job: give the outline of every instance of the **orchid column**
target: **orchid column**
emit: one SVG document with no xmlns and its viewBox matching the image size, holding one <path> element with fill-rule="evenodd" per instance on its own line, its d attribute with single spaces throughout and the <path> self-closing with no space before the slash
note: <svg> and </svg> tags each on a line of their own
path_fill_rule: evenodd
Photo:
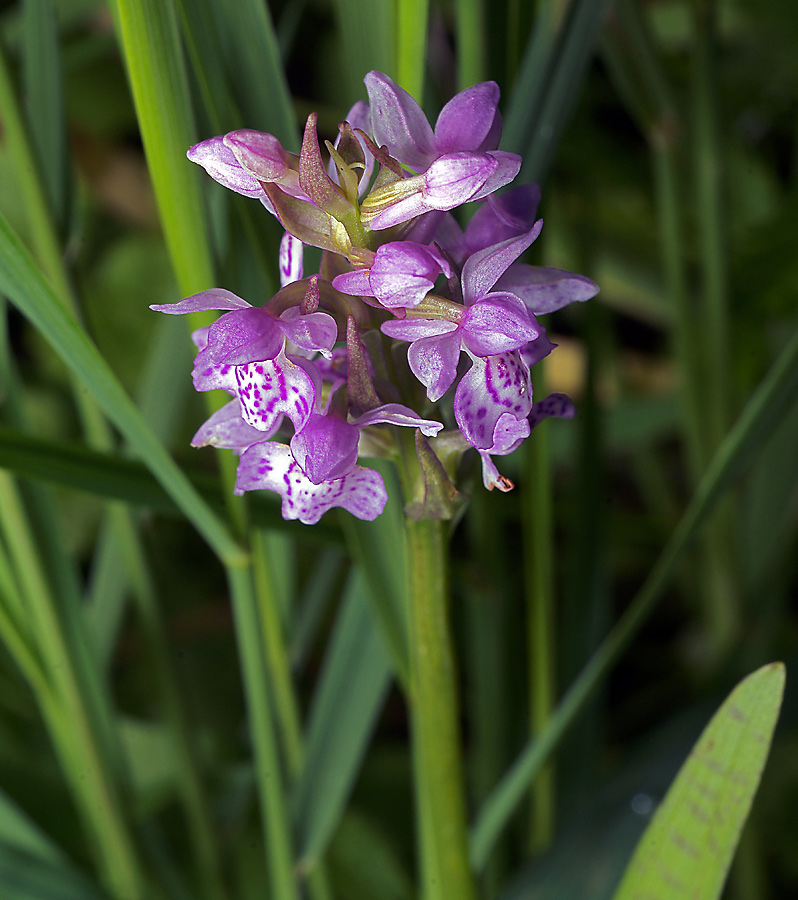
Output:
<svg viewBox="0 0 798 900">
<path fill-rule="evenodd" d="M 152 307 L 174 315 L 201 310 L 223 311 L 217 322 L 193 335 L 198 349 L 193 375 L 197 390 L 225 389 L 232 399 L 197 430 L 193 445 L 231 449 L 240 456 L 235 491 L 268 490 L 280 495 L 283 517 L 312 525 L 334 506 L 368 522 L 381 514 L 388 496 L 380 474 L 357 460 L 377 456 L 394 460 L 402 475 L 406 520 L 411 673 L 410 695 L 424 900 L 467 900 L 475 896 L 466 843 L 466 812 L 454 657 L 449 631 L 446 526 L 465 501 L 458 478 L 464 454 L 473 448 L 479 453 L 484 487 L 508 492 L 514 485 L 498 471 L 493 458 L 514 452 L 542 418 L 573 415 L 572 403 L 559 393 L 533 402 L 531 367 L 554 349 L 536 316 L 595 295 L 597 287 L 583 276 L 517 262 L 540 233 L 537 187 L 524 185 L 496 194 L 516 177 L 522 160 L 500 149 L 499 87 L 488 81 L 460 93 L 444 107 L 433 130 L 417 103 L 383 74 L 371 72 L 365 78 L 369 101 L 354 105 L 323 162 L 314 113 L 308 118 L 300 154 L 288 153 L 274 136 L 243 129 L 193 146 L 188 155 L 222 185 L 259 201 L 286 229 L 280 252 L 281 289 L 261 307 L 215 287 L 175 304 Z M 304 272 L 303 245 L 323 250 L 318 273 Z M 479 204 L 465 231 L 451 211 L 465 203 Z"/>
</svg>

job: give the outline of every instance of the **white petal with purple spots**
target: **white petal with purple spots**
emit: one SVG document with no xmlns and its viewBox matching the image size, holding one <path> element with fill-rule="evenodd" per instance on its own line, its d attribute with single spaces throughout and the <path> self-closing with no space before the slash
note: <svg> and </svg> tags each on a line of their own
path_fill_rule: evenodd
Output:
<svg viewBox="0 0 798 900">
<path fill-rule="evenodd" d="M 381 513 L 387 500 L 387 495 L 381 476 L 374 470 L 357 466 L 345 477 L 317 485 L 308 479 L 286 445 L 270 442 L 254 444 L 242 455 L 237 474 L 236 493 L 262 489 L 273 491 L 282 496 L 282 515 L 285 520 L 297 519 L 305 524 L 314 524 L 331 508 L 342 507 L 360 519 L 371 521 Z"/>
<path fill-rule="evenodd" d="M 530 372 L 517 351 L 484 358 L 472 358 L 472 367 L 462 378 L 455 393 L 454 408 L 456 421 L 463 435 L 470 444 L 480 450 L 489 450 L 494 446 L 496 427 L 503 414 L 509 414 L 517 420 L 525 420 L 532 408 L 532 389 Z"/>
<path fill-rule="evenodd" d="M 237 395 L 241 403 L 243 420 L 260 431 L 273 432 L 276 420 L 284 415 L 291 419 L 296 431 L 300 431 L 307 421 L 315 405 L 316 387 L 314 380 L 304 366 L 292 361 L 282 351 L 275 359 L 236 367 Z"/>
</svg>

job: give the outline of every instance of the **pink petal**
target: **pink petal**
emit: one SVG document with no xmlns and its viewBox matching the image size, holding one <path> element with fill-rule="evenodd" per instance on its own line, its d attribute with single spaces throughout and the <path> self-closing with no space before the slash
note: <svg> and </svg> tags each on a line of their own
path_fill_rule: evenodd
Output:
<svg viewBox="0 0 798 900">
<path fill-rule="evenodd" d="M 420 418 L 410 409 L 400 404 L 390 403 L 379 407 L 368 412 L 355 419 L 353 424 L 360 428 L 376 424 L 384 423 L 402 426 L 419 428 L 426 437 L 435 437 L 444 426 L 438 422 Z"/>
<path fill-rule="evenodd" d="M 210 446 L 222 449 L 232 449 L 240 454 L 251 445 L 265 440 L 271 436 L 249 425 L 243 420 L 239 401 L 234 399 L 218 410 L 200 427 L 192 439 L 191 444 L 194 447 Z M 281 416 L 275 424 L 275 432 L 281 421 Z"/>
<path fill-rule="evenodd" d="M 316 485 L 329 481 L 342 478 L 352 470 L 357 460 L 359 432 L 357 427 L 331 415 L 313 414 L 302 429 L 295 434 L 290 444 L 293 455 L 307 477 Z"/>
<path fill-rule="evenodd" d="M 520 299 L 509 293 L 496 293 L 488 295 L 468 308 L 462 324 L 463 345 L 475 356 L 487 357 L 518 349 L 537 338 L 542 329 Z"/>
<path fill-rule="evenodd" d="M 225 146 L 223 136 L 218 136 L 192 146 L 187 153 L 188 159 L 202 166 L 212 178 L 229 189 L 252 198 L 259 198 L 264 196 L 264 191 L 260 183 L 249 173 L 244 170 L 231 149 Z"/>
</svg>

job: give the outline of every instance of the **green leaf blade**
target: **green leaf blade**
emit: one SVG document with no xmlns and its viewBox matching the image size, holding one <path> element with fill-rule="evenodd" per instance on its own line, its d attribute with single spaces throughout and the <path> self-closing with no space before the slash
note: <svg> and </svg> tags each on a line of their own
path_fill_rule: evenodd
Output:
<svg viewBox="0 0 798 900">
<path fill-rule="evenodd" d="M 676 778 L 639 844 L 613 900 L 666 900 L 675 896 L 689 897 L 693 900 L 715 900 L 720 896 L 737 843 L 758 786 L 770 746 L 784 690 L 785 672 L 783 664 L 773 663 L 757 670 L 738 685 L 708 724 Z"/>
</svg>

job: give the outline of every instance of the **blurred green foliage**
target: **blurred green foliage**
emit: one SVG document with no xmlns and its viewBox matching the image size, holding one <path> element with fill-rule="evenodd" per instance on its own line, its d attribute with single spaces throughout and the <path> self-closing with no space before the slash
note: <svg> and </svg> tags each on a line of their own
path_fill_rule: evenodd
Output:
<svg viewBox="0 0 798 900">
<path fill-rule="evenodd" d="M 595 302 L 555 314 L 546 325 L 560 347 L 545 368 L 546 388 L 573 394 L 580 412 L 573 422 L 551 421 L 534 434 L 532 452 L 549 454 L 544 474 L 521 451 L 506 462 L 514 494 L 475 496 L 452 541 L 453 620 L 462 682 L 468 778 L 474 815 L 529 740 L 534 708 L 530 669 L 541 650 L 541 634 L 530 634 L 528 532 L 540 527 L 534 503 L 551 491 L 551 630 L 546 641 L 554 701 L 562 697 L 645 582 L 716 450 L 795 331 L 798 320 L 798 7 L 790 0 L 639 0 L 521 3 L 432 3 L 423 99 L 431 117 L 467 73 L 500 82 L 510 138 L 542 183 L 544 228 L 530 261 L 584 272 L 602 287 Z M 55 596 L 73 579 L 81 594 L 73 611 L 96 637 L 87 671 L 100 673 L 120 743 L 121 804 L 153 898 L 263 898 L 266 874 L 229 591 L 217 560 L 115 433 L 98 442 L 85 438 L 80 389 L 39 334 L 9 306 L 0 347 L 0 464 L 12 475 Z M 785 900 L 798 892 L 798 701 L 789 676 L 798 661 L 798 394 L 733 486 L 642 629 L 584 708 L 537 783 L 548 784 L 548 802 L 518 807 L 480 876 L 484 898 L 609 898 L 644 825 L 712 710 L 743 675 L 776 658 L 787 662 L 788 682 L 780 729 L 725 897 L 731 900 Z M 178 299 L 193 258 L 172 269 L 111 9 L 97 0 L 3 3 L 1 41 L 39 177 L 74 313 L 212 509 L 224 515 L 214 452 L 187 446 L 205 411 L 190 389 L 190 345 L 186 331 L 157 319 L 147 305 Z M 252 518 L 275 543 L 269 564 L 285 570 L 276 602 L 311 770 L 289 755 L 285 721 L 278 720 L 278 744 L 297 844 L 324 861 L 308 889 L 312 898 L 413 898 L 415 878 L 408 724 L 393 615 L 399 600 L 373 585 L 396 568 L 396 521 L 366 536 L 334 517 L 313 529 L 283 524 L 271 497 L 249 504 Z M 370 66 L 395 74 L 397 62 L 393 3 L 329 0 L 234 4 L 184 0 L 165 4 L 179 22 L 192 105 L 185 115 L 196 140 L 238 126 L 274 130 L 292 150 L 306 113 L 317 108 L 327 137 L 362 91 L 361 77 Z M 30 678 L 13 646 L 0 650 L 0 895 L 9 900 L 112 896 L 84 831 Z M 201 190 L 217 282 L 259 303 L 275 285 L 278 230 L 264 211 L 202 178 Z M 0 111 L 0 208 L 60 292 L 43 251 L 4 103 Z M 225 890 L 196 864 L 186 752 L 205 793 Z M 136 540 L 116 543 L 108 520 L 125 504 Z M 366 628 L 347 691 L 344 651 L 357 654 L 359 628 Z M 18 574 L 11 563 L 0 579 L 5 604 Z M 477 36 L 466 66 L 456 45 Z M 366 626 L 356 617 L 366 601 L 375 614 Z M 388 690 L 381 681 L 391 665 L 398 676 Z M 168 712 L 176 690 L 183 722 Z M 0 563 L 14 555 L 5 532 Z M 479 481 L 471 469 L 462 473 L 463 488 Z"/>
</svg>

